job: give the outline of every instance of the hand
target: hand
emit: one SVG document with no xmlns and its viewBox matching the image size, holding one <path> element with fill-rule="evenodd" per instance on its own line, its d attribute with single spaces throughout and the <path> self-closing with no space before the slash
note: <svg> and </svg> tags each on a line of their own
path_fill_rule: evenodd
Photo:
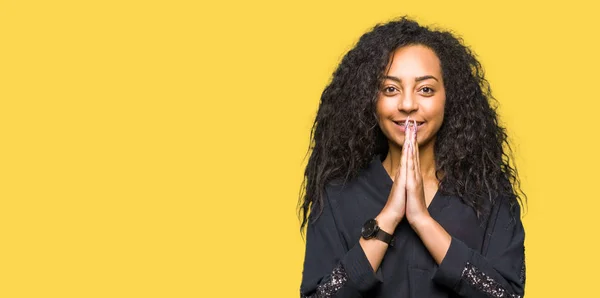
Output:
<svg viewBox="0 0 600 298">
<path fill-rule="evenodd" d="M 407 167 L 406 180 L 406 212 L 405 210 L 406 217 L 413 228 L 415 224 L 430 217 L 425 199 L 422 174 L 421 171 L 417 138 L 417 123 L 414 122 L 410 133 L 411 149 L 408 153 L 406 167 Z"/>
<path fill-rule="evenodd" d="M 405 133 L 405 139 L 402 148 L 402 154 L 399 168 L 395 176 L 393 185 L 386 204 L 377 218 L 378 222 L 385 221 L 387 222 L 391 229 L 395 229 L 396 225 L 404 218 L 406 209 L 406 186 L 407 166 L 407 162 L 409 158 L 409 153 L 411 144 L 410 131 L 407 129 Z M 388 231 L 380 224 L 387 233 Z"/>
</svg>

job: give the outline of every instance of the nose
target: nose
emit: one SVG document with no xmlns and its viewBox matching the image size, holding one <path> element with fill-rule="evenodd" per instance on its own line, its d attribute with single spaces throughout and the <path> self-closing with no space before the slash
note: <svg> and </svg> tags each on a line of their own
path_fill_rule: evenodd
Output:
<svg viewBox="0 0 600 298">
<path fill-rule="evenodd" d="M 416 100 L 415 95 L 410 93 L 411 92 L 406 92 L 400 96 L 398 104 L 398 110 L 406 113 L 409 114 L 414 111 L 418 109 L 418 104 Z"/>
</svg>

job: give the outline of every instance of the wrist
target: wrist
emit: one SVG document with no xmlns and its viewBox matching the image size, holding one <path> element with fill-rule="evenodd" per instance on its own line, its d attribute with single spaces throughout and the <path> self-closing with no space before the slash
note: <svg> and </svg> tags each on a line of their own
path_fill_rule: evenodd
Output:
<svg viewBox="0 0 600 298">
<path fill-rule="evenodd" d="M 401 218 L 399 218 L 393 214 L 386 212 L 382 212 L 375 218 L 377 221 L 377 225 L 385 232 L 389 234 L 393 234 L 397 226 L 401 220 Z"/>
<path fill-rule="evenodd" d="M 429 227 L 434 223 L 434 219 L 432 218 L 428 212 L 421 215 L 413 217 L 412 220 L 409 220 L 409 223 L 413 230 L 418 234 L 425 230 Z"/>
</svg>

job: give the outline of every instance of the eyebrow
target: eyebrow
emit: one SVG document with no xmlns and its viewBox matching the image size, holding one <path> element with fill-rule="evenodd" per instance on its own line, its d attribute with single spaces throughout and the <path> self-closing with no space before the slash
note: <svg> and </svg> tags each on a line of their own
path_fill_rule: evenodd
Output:
<svg viewBox="0 0 600 298">
<path fill-rule="evenodd" d="M 416 77 L 414 82 L 418 82 L 423 81 L 429 79 L 433 79 L 439 82 L 439 80 L 435 77 L 431 75 L 426 75 L 424 76 Z M 388 79 L 401 83 L 402 81 L 401 79 L 393 76 L 389 76 L 387 75 L 383 77 L 385 78 L 383 79 Z"/>
</svg>

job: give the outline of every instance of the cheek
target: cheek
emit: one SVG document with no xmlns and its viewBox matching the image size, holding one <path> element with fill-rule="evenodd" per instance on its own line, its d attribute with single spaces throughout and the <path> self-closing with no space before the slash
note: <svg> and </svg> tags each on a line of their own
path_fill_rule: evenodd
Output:
<svg viewBox="0 0 600 298">
<path fill-rule="evenodd" d="M 445 96 L 444 99 L 440 105 L 439 109 L 440 119 L 443 121 L 445 114 Z"/>
<path fill-rule="evenodd" d="M 443 100 L 440 104 L 436 105 L 433 111 L 435 115 L 431 115 L 436 119 L 436 129 L 435 127 L 436 133 L 442 125 L 445 116 L 444 109 L 445 107 L 444 102 Z"/>
<path fill-rule="evenodd" d="M 393 113 L 395 108 L 395 103 L 392 99 L 383 97 L 382 99 L 381 97 L 377 100 L 376 107 L 376 112 L 379 117 L 386 117 Z"/>
<path fill-rule="evenodd" d="M 385 109 L 386 111 L 385 105 L 385 101 L 380 99 L 378 99 L 375 106 L 376 108 L 376 113 L 378 122 L 380 122 L 383 117 L 384 119 L 386 114 Z"/>
<path fill-rule="evenodd" d="M 378 100 L 375 105 L 375 109 L 376 109 L 375 111 L 378 118 L 378 120 L 381 116 L 381 101 Z"/>
<path fill-rule="evenodd" d="M 440 123 L 443 122 L 444 118 L 444 107 L 442 106 L 437 112 L 437 116 L 439 120 Z"/>
<path fill-rule="evenodd" d="M 441 123 L 442 122 L 444 118 L 445 100 L 445 96 L 441 96 L 443 97 L 439 98 L 433 102 L 431 107 L 432 115 L 435 118 Z"/>
<path fill-rule="evenodd" d="M 428 102 L 426 106 L 422 106 L 426 112 L 426 117 L 430 122 L 432 126 L 432 131 L 437 131 L 442 124 L 444 119 L 444 114 L 445 102 L 444 98 L 437 98 L 429 102 Z"/>
<path fill-rule="evenodd" d="M 380 98 L 376 102 L 375 106 L 376 110 L 375 112 L 377 117 L 377 123 L 379 127 L 385 135 L 389 137 L 387 125 L 385 121 L 385 120 L 389 118 L 390 114 L 390 110 L 389 109 L 390 103 L 384 99 Z"/>
</svg>

